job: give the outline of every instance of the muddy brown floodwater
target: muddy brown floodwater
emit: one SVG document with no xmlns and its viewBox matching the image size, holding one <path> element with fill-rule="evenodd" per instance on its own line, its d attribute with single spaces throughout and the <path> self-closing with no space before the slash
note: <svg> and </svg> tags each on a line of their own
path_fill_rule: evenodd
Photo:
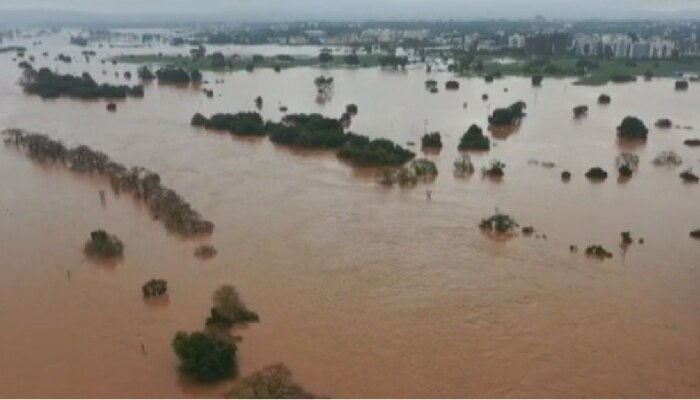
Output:
<svg viewBox="0 0 700 400">
<path fill-rule="evenodd" d="M 683 140 L 700 136 L 700 97 L 694 85 L 686 93 L 674 92 L 671 79 L 591 88 L 572 86 L 570 80 L 548 79 L 536 90 L 527 79 L 509 78 L 487 84 L 479 79 L 460 79 L 460 91 L 442 91 L 447 74 L 431 74 L 440 84 L 440 94 L 424 91 L 425 71 L 392 72 L 375 69 L 325 71 L 336 80 L 333 99 L 325 105 L 315 104 L 314 69 L 205 74 L 206 79 L 226 78 L 224 84 L 213 85 L 213 100 L 196 90 L 148 85 L 145 98 L 120 102 L 116 113 L 105 112 L 105 101 L 45 100 L 23 94 L 16 84 L 19 72 L 10 54 L 0 55 L 0 128 L 19 127 L 47 134 L 70 145 L 86 144 L 127 165 L 141 165 L 154 171 L 217 227 L 210 241 L 218 250 L 218 257 L 204 262 L 191 255 L 197 244 L 170 235 L 128 196 L 114 197 L 105 182 L 37 165 L 9 146 L 0 151 L 0 397 L 217 397 L 227 386 L 201 387 L 179 378 L 169 342 L 178 329 L 195 330 L 201 328 L 215 289 L 224 282 L 236 285 L 247 304 L 261 315 L 261 322 L 243 331 L 239 351 L 243 375 L 275 362 L 285 362 L 308 390 L 333 397 L 700 397 L 700 243 L 688 237 L 689 231 L 700 228 L 700 185 L 684 185 L 677 174 L 686 167 L 700 168 L 700 151 L 683 146 Z M 190 128 L 191 114 L 251 110 L 258 94 L 265 98 L 264 117 L 277 119 L 279 103 L 293 112 L 318 112 L 338 117 L 348 102 L 360 107 L 351 129 L 371 136 L 418 142 L 425 129 L 442 131 L 445 148 L 431 157 L 441 170 L 436 182 L 411 189 L 385 188 L 375 183 L 370 172 L 349 168 L 331 153 L 291 151 L 264 140 L 247 140 Z M 466 179 L 452 176 L 458 138 L 473 121 L 484 126 L 490 109 L 524 99 L 528 115 L 517 132 L 499 138 L 491 153 L 472 155 L 478 169 L 495 157 L 507 163 L 505 179 L 499 183 L 481 179 L 479 172 Z M 613 160 L 623 150 L 615 139 L 615 128 L 626 114 L 639 115 L 651 129 L 647 144 L 628 149 L 641 157 L 639 171 L 626 183 L 618 182 Z M 547 235 L 547 240 L 519 237 L 503 243 L 489 240 L 476 227 L 481 218 L 493 213 L 495 206 Z M 111 269 L 88 263 L 80 251 L 90 231 L 100 226 L 125 241 L 125 260 Z M 137 66 L 75 63 L 61 66 L 39 57 L 37 62 L 66 71 L 90 70 L 97 79 Z M 139 287 L 150 278 L 167 278 L 170 294 L 166 304 L 144 303 Z M 650 160 L 662 150 L 676 150 L 685 160 L 681 167 L 654 167 Z M 615 258 L 599 263 L 581 254 L 588 244 L 603 244 Z M 587 169 L 598 164 L 612 173 L 606 183 L 594 184 L 582 177 Z M 657 130 L 652 122 L 665 116 L 694 130 Z M 646 241 L 631 246 L 623 257 L 618 245 L 621 230 Z M 590 105 L 589 117 L 574 121 L 571 109 L 578 104 Z M 553 170 L 527 164 L 529 158 L 557 163 Z M 604 92 L 612 96 L 611 106 L 597 106 L 597 96 Z M 574 173 L 568 185 L 558 177 L 564 168 Z M 101 206 L 98 190 L 107 190 L 106 207 Z M 571 255 L 568 245 L 577 244 L 582 251 Z M 425 189 L 432 189 L 432 201 L 425 201 Z M 64 52 L 77 55 L 80 49 L 65 47 Z"/>
</svg>

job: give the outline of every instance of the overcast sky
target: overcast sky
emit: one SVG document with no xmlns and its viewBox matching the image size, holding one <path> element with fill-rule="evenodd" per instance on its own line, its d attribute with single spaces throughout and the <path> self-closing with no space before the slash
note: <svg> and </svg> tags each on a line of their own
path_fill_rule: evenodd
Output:
<svg viewBox="0 0 700 400">
<path fill-rule="evenodd" d="M 0 9 L 35 8 L 96 13 L 144 14 L 219 14 L 244 19 L 248 18 L 263 19 L 268 16 L 272 19 L 315 19 L 319 18 L 338 19 L 393 19 L 420 18 L 427 19 L 530 18 L 538 14 L 551 18 L 623 18 L 627 17 L 666 16 L 681 17 L 689 15 L 697 16 L 700 11 L 700 0 L 0 0 Z"/>
</svg>

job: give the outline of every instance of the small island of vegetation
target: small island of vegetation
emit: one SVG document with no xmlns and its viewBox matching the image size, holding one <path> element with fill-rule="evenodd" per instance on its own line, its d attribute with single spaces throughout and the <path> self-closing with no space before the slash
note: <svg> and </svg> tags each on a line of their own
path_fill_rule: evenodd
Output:
<svg viewBox="0 0 700 400">
<path fill-rule="evenodd" d="M 121 240 L 116 235 L 112 235 L 103 230 L 97 230 L 92 232 L 91 231 L 90 239 L 84 244 L 84 252 L 87 256 L 105 260 L 111 260 L 123 257 L 124 246 Z"/>
<path fill-rule="evenodd" d="M 123 85 L 97 84 L 89 74 L 85 73 L 81 77 L 70 75 L 63 75 L 55 73 L 47 68 L 42 68 L 37 71 L 30 67 L 23 68 L 23 74 L 20 84 L 26 93 L 38 95 L 43 98 L 56 98 L 61 96 L 83 99 L 119 99 L 129 97 L 143 97 L 144 93 L 144 88 L 140 85 L 131 87 Z"/>
<path fill-rule="evenodd" d="M 622 139 L 635 140 L 642 140 L 642 141 L 647 139 L 648 129 L 642 121 L 638 118 L 631 116 L 625 117 L 620 125 L 617 129 L 617 136 Z"/>
<path fill-rule="evenodd" d="M 494 110 L 492 114 L 488 119 L 489 124 L 494 127 L 518 125 L 522 119 L 526 115 L 523 110 L 526 108 L 526 103 L 519 101 L 506 108 L 498 108 Z"/>
<path fill-rule="evenodd" d="M 463 135 L 460 140 L 458 147 L 459 151 L 473 150 L 482 151 L 486 151 L 490 150 L 490 139 L 483 134 L 483 130 L 477 124 L 472 124 L 469 128 Z"/>
</svg>

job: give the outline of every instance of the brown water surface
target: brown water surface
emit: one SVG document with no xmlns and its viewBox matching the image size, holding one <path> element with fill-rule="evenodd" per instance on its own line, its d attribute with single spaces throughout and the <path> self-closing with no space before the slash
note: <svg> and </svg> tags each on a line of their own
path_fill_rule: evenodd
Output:
<svg viewBox="0 0 700 400">
<path fill-rule="evenodd" d="M 217 285 L 231 282 L 263 320 L 242 332 L 240 367 L 243 375 L 275 362 L 285 362 L 304 386 L 317 393 L 341 397 L 700 397 L 700 243 L 689 238 L 689 231 L 700 228 L 700 186 L 683 184 L 677 174 L 689 166 L 700 172 L 700 152 L 682 145 L 684 139 L 700 136 L 700 97 L 693 85 L 687 93 L 674 92 L 671 79 L 594 88 L 573 86 L 570 80 L 547 80 L 536 90 L 527 79 L 509 78 L 489 84 L 477 79 L 460 79 L 460 91 L 431 94 L 424 90 L 425 71 L 390 72 L 377 69 L 325 71 L 336 79 L 333 100 L 322 106 L 315 103 L 315 69 L 204 74 L 207 80 L 225 77 L 225 84 L 213 84 L 213 100 L 196 90 L 149 85 L 144 98 L 119 102 L 117 113 L 106 113 L 104 101 L 44 100 L 23 94 L 16 84 L 19 73 L 9 54 L 0 55 L 0 126 L 40 131 L 71 145 L 86 144 L 125 164 L 149 167 L 217 226 L 211 241 L 219 255 L 206 263 L 192 256 L 195 245 L 172 236 L 132 200 L 109 193 L 103 208 L 97 191 L 109 189 L 107 183 L 35 164 L 11 147 L 0 147 L 0 397 L 220 397 L 227 384 L 207 389 L 179 379 L 170 341 L 175 331 L 200 329 Z M 437 181 L 411 189 L 385 188 L 374 183 L 372 171 L 349 168 L 331 153 L 292 151 L 263 140 L 247 140 L 190 128 L 191 114 L 251 110 L 258 94 L 265 99 L 264 118 L 279 119 L 278 104 L 285 104 L 291 112 L 317 112 L 339 117 L 348 102 L 360 107 L 351 129 L 372 136 L 419 143 L 424 129 L 442 131 L 445 147 L 439 155 L 430 155 L 441 171 Z M 492 152 L 472 155 L 478 169 L 495 157 L 508 164 L 502 182 L 483 180 L 478 172 L 466 179 L 451 174 L 459 137 L 472 122 L 484 125 L 490 109 L 524 99 L 529 114 L 517 131 L 497 138 Z M 112 268 L 93 265 L 80 252 L 90 230 L 100 227 L 116 234 L 125 242 L 125 259 Z M 547 240 L 519 237 L 503 242 L 488 240 L 476 226 L 497 207 L 548 236 Z M 649 143 L 629 149 L 616 142 L 615 128 L 626 114 L 639 115 L 650 127 Z M 69 66 L 42 59 L 36 47 L 37 62 L 71 72 L 90 71 L 97 80 L 136 66 L 87 64 L 79 59 Z M 623 149 L 641 156 L 639 171 L 627 183 L 618 183 L 613 160 Z M 140 286 L 151 277 L 169 280 L 169 301 L 156 304 L 143 302 Z M 654 167 L 650 160 L 662 150 L 675 150 L 685 159 L 682 167 Z M 598 263 L 581 254 L 588 244 L 602 244 L 614 253 L 614 259 Z M 596 164 L 612 173 L 605 183 L 589 183 L 582 174 Z M 632 245 L 623 257 L 618 245 L 621 230 L 645 239 L 645 245 Z M 696 130 L 657 130 L 652 123 L 663 116 Z M 588 103 L 589 117 L 574 121 L 571 108 Z M 612 105 L 599 107 L 595 102 L 601 91 L 612 95 Z M 553 170 L 527 164 L 529 158 L 557 163 Z M 558 176 L 564 168 L 574 173 L 567 185 Z M 582 252 L 571 254 L 568 245 L 577 243 Z M 443 85 L 449 74 L 432 74 Z M 432 201 L 425 201 L 425 189 L 433 190 Z M 77 55 L 80 49 L 65 47 L 63 51 Z"/>
</svg>

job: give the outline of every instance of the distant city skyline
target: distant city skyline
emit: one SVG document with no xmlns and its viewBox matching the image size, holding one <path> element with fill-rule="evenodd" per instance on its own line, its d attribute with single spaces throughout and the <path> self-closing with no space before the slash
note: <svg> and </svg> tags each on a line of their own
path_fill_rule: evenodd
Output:
<svg viewBox="0 0 700 400">
<path fill-rule="evenodd" d="M 336 0 L 135 0 L 0 0 L 0 10 L 23 10 L 34 9 L 103 14 L 178 15 L 204 19 L 225 18 L 238 21 L 253 20 L 290 20 L 313 19 L 349 20 L 370 19 L 486 19 L 491 18 L 528 19 L 540 14 L 547 18 L 564 19 L 603 18 L 691 18 L 700 16 L 700 0 L 589 0 L 585 1 L 569 0 L 354 0 L 350 1 Z"/>
</svg>

